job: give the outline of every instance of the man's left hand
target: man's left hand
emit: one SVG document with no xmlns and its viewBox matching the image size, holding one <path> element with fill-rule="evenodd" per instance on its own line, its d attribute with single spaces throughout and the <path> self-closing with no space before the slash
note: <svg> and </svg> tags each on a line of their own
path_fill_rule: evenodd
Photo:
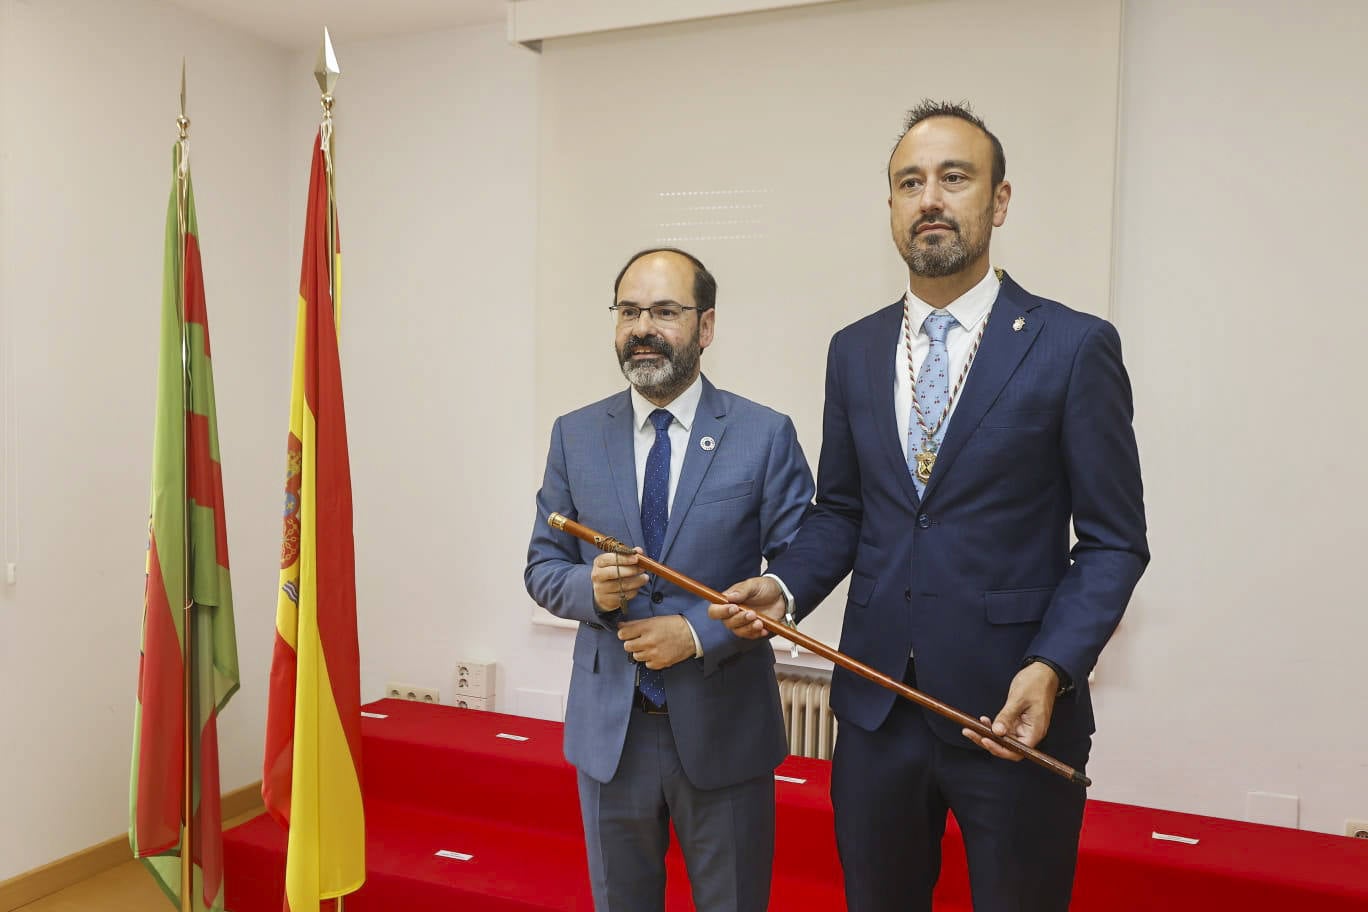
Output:
<svg viewBox="0 0 1368 912">
<path fill-rule="evenodd" d="M 991 721 L 985 716 L 979 718 L 999 736 L 1009 735 L 1030 747 L 1035 747 L 1047 735 L 1060 682 L 1055 670 L 1040 662 L 1034 662 L 1018 672 L 1012 681 L 1006 703 L 995 719 Z M 1012 761 L 1020 761 L 1023 756 L 967 728 L 962 730 L 965 737 L 997 757 Z"/>
<path fill-rule="evenodd" d="M 686 619 L 680 615 L 663 615 L 625 622 L 618 627 L 618 636 L 629 656 L 652 669 L 664 669 L 684 660 L 695 657 L 695 644 Z"/>
</svg>

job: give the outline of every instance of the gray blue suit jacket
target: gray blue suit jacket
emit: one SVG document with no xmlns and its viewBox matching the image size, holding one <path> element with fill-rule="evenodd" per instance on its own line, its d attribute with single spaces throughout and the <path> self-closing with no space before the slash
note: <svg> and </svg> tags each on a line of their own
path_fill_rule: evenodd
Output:
<svg viewBox="0 0 1368 912">
<path fill-rule="evenodd" d="M 598 782 L 610 782 L 618 766 L 634 697 L 636 667 L 617 638 L 614 617 L 596 610 L 589 568 L 598 551 L 590 545 L 547 526 L 547 516 L 555 511 L 633 546 L 642 543 L 634 448 L 633 410 L 627 390 L 559 418 L 554 424 L 525 573 L 526 588 L 535 601 L 557 616 L 578 621 L 565 726 L 564 754 L 569 762 Z M 761 563 L 785 551 L 815 493 L 811 474 L 789 417 L 713 386 L 706 378 L 670 512 L 660 560 L 688 576 L 717 589 L 761 572 Z M 787 753 L 769 642 L 742 640 L 707 615 L 706 602 L 654 577 L 628 605 L 627 618 L 682 613 L 700 638 L 704 656 L 673 665 L 665 673 L 669 718 L 684 772 L 694 786 L 710 790 L 771 773 Z M 713 438 L 716 448 L 704 449 L 700 441 Z"/>
</svg>

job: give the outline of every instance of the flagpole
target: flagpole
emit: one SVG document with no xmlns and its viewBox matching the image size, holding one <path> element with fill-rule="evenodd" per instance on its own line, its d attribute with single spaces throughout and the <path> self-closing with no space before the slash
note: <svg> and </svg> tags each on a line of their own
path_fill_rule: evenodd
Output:
<svg viewBox="0 0 1368 912">
<path fill-rule="evenodd" d="M 328 29 L 325 27 L 314 73 L 320 89 L 320 101 L 323 113 L 320 128 L 320 146 L 325 165 L 327 193 L 327 267 L 329 279 L 330 302 L 333 309 L 334 323 L 340 340 L 340 312 L 339 277 L 336 270 L 337 234 L 336 203 L 334 175 L 334 131 L 332 113 L 334 102 L 334 91 L 340 71 Z M 344 896 L 337 896 L 336 901 L 336 912 L 344 912 Z"/>
<path fill-rule="evenodd" d="M 190 404 L 191 377 L 186 327 L 185 254 L 188 225 L 188 131 L 190 122 L 186 115 L 186 84 L 185 63 L 183 58 L 178 128 L 177 209 L 178 243 L 175 255 L 178 289 L 178 316 L 182 359 L 183 409 L 179 417 L 182 427 L 182 523 L 181 536 L 183 567 L 181 600 L 183 605 L 183 681 L 184 759 L 183 782 L 180 904 L 182 912 L 194 912 L 194 786 L 195 630 L 193 600 L 190 596 L 189 544 L 188 445 L 185 416 Z"/>
<path fill-rule="evenodd" d="M 320 143 L 325 165 L 328 202 L 327 235 L 328 247 L 327 264 L 331 302 L 334 313 L 334 322 L 340 331 L 340 321 L 339 278 L 336 274 L 335 263 L 337 244 L 336 200 L 334 176 L 334 131 L 332 113 L 334 102 L 334 91 L 340 71 L 328 30 L 325 26 L 322 43 L 314 72 L 321 92 L 320 100 L 323 112 L 320 128 Z"/>
</svg>

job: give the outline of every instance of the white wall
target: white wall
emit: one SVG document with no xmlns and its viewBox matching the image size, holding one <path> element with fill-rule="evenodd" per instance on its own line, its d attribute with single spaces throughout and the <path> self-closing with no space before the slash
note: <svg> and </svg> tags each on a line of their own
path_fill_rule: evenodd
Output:
<svg viewBox="0 0 1368 912">
<path fill-rule="evenodd" d="M 1148 0 L 1126 4 L 1116 312 L 1133 381 L 1154 557 L 1120 632 L 1102 658 L 1096 688 L 1100 729 L 1093 770 L 1098 796 L 1240 819 L 1248 790 L 1300 795 L 1302 827 L 1342 833 L 1345 817 L 1368 818 L 1368 678 L 1364 674 L 1368 619 L 1361 579 L 1368 510 L 1364 463 L 1368 442 L 1361 346 L 1368 333 L 1368 311 L 1362 304 L 1363 212 L 1368 206 L 1368 179 L 1364 174 L 1368 25 L 1361 2 L 1327 0 L 1291 5 L 1272 0 L 1227 4 Z"/>
<path fill-rule="evenodd" d="M 211 324 L 243 685 L 219 722 L 225 789 L 259 779 L 267 674 L 273 637 L 284 433 L 309 149 L 318 111 L 312 53 L 296 56 L 152 0 L 119 4 L 0 2 L 0 165 L 0 328 L 4 335 L 3 561 L 17 563 L 17 586 L 0 586 L 0 687 L 13 696 L 0 762 L 0 879 L 107 838 L 127 826 L 127 775 L 139 637 L 164 217 L 181 54 L 188 56 L 192 149 Z M 499 659 L 499 708 L 557 717 L 570 669 L 566 632 L 534 627 L 520 579 L 544 444 L 532 439 L 533 254 L 535 221 L 536 56 L 506 43 L 501 24 L 401 39 L 338 44 L 345 75 L 337 90 L 339 189 L 345 271 L 343 352 L 355 494 L 363 697 L 379 698 L 388 679 L 436 687 L 449 699 L 457 658 Z"/>
<path fill-rule="evenodd" d="M 1098 672 L 1097 797 L 1241 818 L 1249 789 L 1301 795 L 1303 827 L 1340 832 L 1344 816 L 1368 817 L 1363 650 L 1368 624 L 1353 572 L 1365 535 L 1364 422 L 1354 345 L 1368 327 L 1353 269 L 1363 233 L 1353 222 L 1368 193 L 1355 150 L 1364 144 L 1365 33 L 1348 0 L 1314 0 L 1291 12 L 1275 0 L 1197 9 L 1179 0 L 1128 3 L 1124 30 L 1115 307 L 1135 385 L 1155 560 Z M 283 433 L 309 142 L 317 117 L 312 55 L 291 55 L 151 0 L 0 0 L 0 377 L 4 378 L 0 548 L 18 566 L 17 586 L 0 585 L 0 687 L 7 696 L 0 747 L 0 879 L 109 837 L 126 827 L 127 773 L 140 620 L 162 230 L 180 55 L 189 56 L 193 152 L 214 349 L 244 687 L 221 719 L 225 786 L 257 779 L 275 601 Z M 492 26 L 360 44 L 334 35 L 346 74 L 338 87 L 339 185 L 346 277 L 343 350 L 356 504 L 364 697 L 376 698 L 387 679 L 440 688 L 448 701 L 456 658 L 497 659 L 500 708 L 553 717 L 569 674 L 569 633 L 531 625 L 521 572 L 545 447 L 532 351 L 546 341 L 535 318 L 535 263 L 538 61 Z M 1281 351 L 1306 368 L 1311 398 L 1268 381 Z M 1049 133 L 1007 147 L 1012 156 L 1049 157 Z M 1295 455 L 1275 453 L 1274 427 L 1291 427 Z M 1042 292 L 1067 284 L 1025 263 Z M 1067 115 L 1040 99 L 1041 122 Z M 860 237 L 886 243 L 881 223 Z"/>
<path fill-rule="evenodd" d="M 192 154 L 210 317 L 243 688 L 220 722 L 224 785 L 233 789 L 259 778 L 279 541 L 279 512 L 292 324 L 290 233 L 286 229 L 282 83 L 288 54 L 154 0 L 0 0 L 0 299 L 5 387 L 3 561 L 16 563 L 16 585 L 0 584 L 0 690 L 5 696 L 0 747 L 0 880 L 126 830 L 128 774 L 140 636 L 164 231 L 182 54 L 188 58 Z"/>
</svg>

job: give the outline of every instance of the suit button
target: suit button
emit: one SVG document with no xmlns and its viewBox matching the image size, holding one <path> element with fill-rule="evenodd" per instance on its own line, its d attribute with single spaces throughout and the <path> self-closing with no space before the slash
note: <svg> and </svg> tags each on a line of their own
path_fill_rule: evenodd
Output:
<svg viewBox="0 0 1368 912">
<path fill-rule="evenodd" d="M 917 522 L 920 528 L 925 529 L 929 528 L 932 523 L 930 516 L 926 514 L 922 514 L 918 518 Z"/>
<path fill-rule="evenodd" d="M 905 589 L 903 594 L 905 601 L 911 602 L 912 598 L 911 589 Z"/>
<path fill-rule="evenodd" d="M 655 604 L 660 604 L 664 598 L 663 593 L 656 591 L 651 594 L 651 601 Z"/>
</svg>

